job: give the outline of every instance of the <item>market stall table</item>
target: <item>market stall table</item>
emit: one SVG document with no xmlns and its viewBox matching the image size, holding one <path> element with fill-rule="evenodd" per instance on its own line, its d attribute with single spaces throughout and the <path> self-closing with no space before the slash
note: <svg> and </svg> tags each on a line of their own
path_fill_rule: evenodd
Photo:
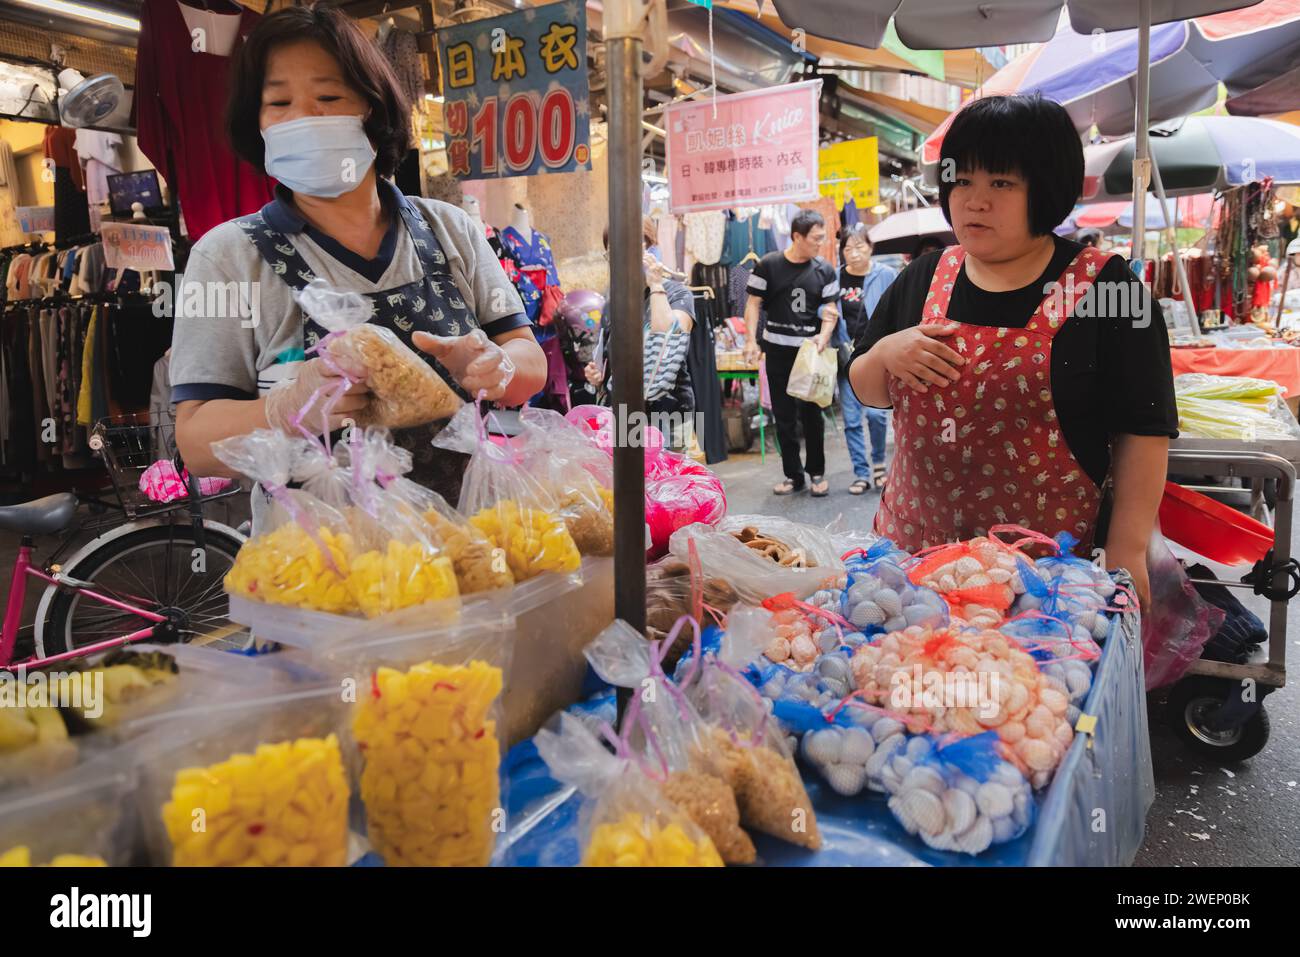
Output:
<svg viewBox="0 0 1300 957">
<path fill-rule="evenodd" d="M 1034 822 L 1023 835 L 977 856 L 933 850 L 907 833 L 889 812 L 883 795 L 838 796 L 811 774 L 804 777 L 825 843 L 820 851 L 807 851 L 762 835 L 754 835 L 762 864 L 780 866 L 1101 866 L 1130 864 L 1143 840 L 1146 815 L 1155 797 L 1147 721 L 1139 616 L 1115 615 L 1073 741 L 1047 790 L 1040 796 Z M 503 793 L 507 793 L 509 829 L 493 861 L 503 866 L 571 866 L 578 865 L 581 798 L 552 777 L 531 740 L 514 747 L 503 762 Z M 574 710 L 599 721 L 613 719 L 612 695 L 576 706 Z M 1106 809 L 1105 828 L 1096 827 L 1095 809 Z"/>
<path fill-rule="evenodd" d="M 1286 390 L 1286 399 L 1293 413 L 1297 412 L 1296 403 L 1300 401 L 1300 349 L 1292 347 L 1280 348 L 1246 348 L 1238 349 L 1211 347 L 1180 347 L 1170 349 L 1173 374 L 1200 373 L 1224 376 L 1259 378 L 1275 382 Z"/>
<path fill-rule="evenodd" d="M 738 380 L 745 381 L 753 381 L 762 389 L 760 369 L 756 367 L 746 367 L 748 368 L 719 369 L 717 373 L 719 381 L 724 383 L 728 381 Z M 761 462 L 765 465 L 765 427 L 766 413 L 761 407 L 760 401 L 759 429 L 760 435 L 760 450 Z"/>
</svg>

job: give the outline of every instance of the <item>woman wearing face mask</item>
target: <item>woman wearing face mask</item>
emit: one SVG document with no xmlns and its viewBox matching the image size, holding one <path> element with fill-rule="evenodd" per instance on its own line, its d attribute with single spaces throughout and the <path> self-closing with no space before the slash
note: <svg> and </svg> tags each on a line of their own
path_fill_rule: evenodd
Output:
<svg viewBox="0 0 1300 957">
<path fill-rule="evenodd" d="M 178 444 L 187 464 L 199 474 L 232 474 L 209 451 L 212 442 L 267 426 L 292 432 L 292 419 L 319 388 L 339 375 L 309 351 L 327 332 L 299 308 L 293 294 L 317 276 L 337 290 L 359 293 L 374 305 L 370 322 L 386 326 L 424 357 L 466 399 L 482 397 L 502 405 L 519 405 L 541 388 L 547 369 L 519 299 L 482 233 L 461 209 L 438 201 L 403 196 L 389 180 L 409 146 L 409 107 L 382 55 L 345 14 L 328 7 L 291 7 L 263 18 L 236 55 L 226 124 L 233 146 L 241 157 L 277 180 L 276 199 L 258 213 L 223 224 L 205 234 L 191 251 L 184 278 L 186 295 L 211 290 L 238 290 L 237 297 L 222 295 L 228 307 L 176 319 L 171 360 Z M 464 458 L 429 445 L 438 424 L 398 432 L 396 437 L 416 458 L 412 477 L 456 501 Z M 306 425 L 317 432 L 337 430 L 368 401 L 363 380 L 352 387 L 326 418 L 315 404 Z"/>
<path fill-rule="evenodd" d="M 1052 234 L 1074 205 L 1084 181 L 1081 141 L 1066 111 L 1056 103 L 1028 95 L 978 98 L 957 115 L 943 141 L 941 165 L 956 174 L 940 183 L 941 206 L 961 245 L 915 258 L 886 291 L 858 342 L 849 377 L 863 404 L 894 409 L 895 451 L 875 528 L 909 550 L 983 534 L 994 525 L 1013 522 L 1052 536 L 1064 530 L 1081 540 L 1080 553 L 1092 557 L 1091 546 L 1104 545 L 1107 568 L 1128 568 L 1144 605 L 1150 598 L 1145 556 L 1166 479 L 1168 440 L 1178 434 L 1166 325 L 1152 313 L 1150 294 L 1122 259 Z"/>
</svg>

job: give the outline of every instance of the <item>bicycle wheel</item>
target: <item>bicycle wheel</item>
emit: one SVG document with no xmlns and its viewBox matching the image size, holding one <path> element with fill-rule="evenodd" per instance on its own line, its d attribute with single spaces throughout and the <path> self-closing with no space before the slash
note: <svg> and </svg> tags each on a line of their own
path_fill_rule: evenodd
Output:
<svg viewBox="0 0 1300 957">
<path fill-rule="evenodd" d="M 164 640 L 188 641 L 229 631 L 228 602 L 222 582 L 233 563 L 241 541 L 227 532 L 205 527 L 205 553 L 198 559 L 193 528 L 187 521 L 142 527 L 108 541 L 63 570 L 68 577 L 90 583 L 95 592 L 165 616 L 168 622 L 154 633 Z M 148 622 L 136 615 L 95 601 L 74 590 L 60 588 L 49 603 L 45 626 L 37 637 L 36 650 L 40 658 L 123 636 L 147 627 Z"/>
</svg>

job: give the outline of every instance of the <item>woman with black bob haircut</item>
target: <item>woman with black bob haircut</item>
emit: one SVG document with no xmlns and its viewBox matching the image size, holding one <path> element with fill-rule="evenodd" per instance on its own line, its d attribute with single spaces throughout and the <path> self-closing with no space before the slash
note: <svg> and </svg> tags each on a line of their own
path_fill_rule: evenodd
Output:
<svg viewBox="0 0 1300 957">
<path fill-rule="evenodd" d="M 313 353 L 328 330 L 300 307 L 297 296 L 317 277 L 338 293 L 357 293 L 370 306 L 369 322 L 385 326 L 420 354 L 464 399 L 483 398 L 504 405 L 519 405 L 541 388 L 547 370 L 521 302 L 479 228 L 463 210 L 446 203 L 403 195 L 389 179 L 410 148 L 410 108 L 382 54 L 347 15 L 327 5 L 285 8 L 262 19 L 236 52 L 225 126 L 237 155 L 277 180 L 276 198 L 259 212 L 212 228 L 193 246 L 185 273 L 185 288 L 240 290 L 220 314 L 190 313 L 176 320 L 170 364 L 179 446 L 190 468 L 209 476 L 233 474 L 210 453 L 213 441 L 267 427 L 295 432 L 294 416 L 340 374 Z M 416 459 L 412 477 L 455 501 L 465 458 L 430 446 L 439 422 L 396 433 Z M 348 369 L 349 377 L 361 379 L 326 416 L 317 401 L 304 425 L 319 433 L 341 429 L 368 401 L 364 369 Z"/>
<path fill-rule="evenodd" d="M 864 405 L 894 408 L 896 452 L 875 521 L 876 530 L 909 550 L 981 535 L 1000 524 L 1015 524 L 1054 536 L 1066 532 L 1086 558 L 1103 545 L 1106 568 L 1128 568 L 1144 605 L 1150 594 L 1145 558 L 1166 476 L 1168 441 L 1178 433 L 1166 329 L 1145 288 L 1122 259 L 1053 235 L 1053 229 L 1068 216 L 1082 189 L 1083 154 L 1079 135 L 1063 107 L 1037 95 L 978 98 L 957 115 L 943 141 L 940 164 L 940 201 L 959 245 L 916 257 L 885 292 L 857 344 L 850 370 L 851 385 Z"/>
</svg>

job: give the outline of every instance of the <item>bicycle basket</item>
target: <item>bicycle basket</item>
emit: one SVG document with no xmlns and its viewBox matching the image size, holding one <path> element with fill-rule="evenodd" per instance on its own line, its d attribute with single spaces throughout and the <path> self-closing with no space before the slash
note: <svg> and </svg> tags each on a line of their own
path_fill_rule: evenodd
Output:
<svg viewBox="0 0 1300 957">
<path fill-rule="evenodd" d="M 139 412 L 106 417 L 96 423 L 89 438 L 89 446 L 105 464 L 121 506 L 129 512 L 155 505 L 140 489 L 141 475 L 158 460 L 172 460 L 176 454 L 174 419 L 171 412 Z"/>
</svg>

